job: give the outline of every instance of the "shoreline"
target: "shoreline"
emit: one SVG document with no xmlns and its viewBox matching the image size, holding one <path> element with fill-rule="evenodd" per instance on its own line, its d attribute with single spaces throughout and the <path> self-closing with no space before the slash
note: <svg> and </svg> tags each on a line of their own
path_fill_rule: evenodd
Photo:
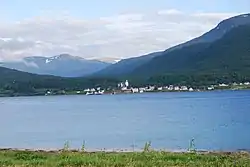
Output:
<svg viewBox="0 0 250 167">
<path fill-rule="evenodd" d="M 45 97 L 62 96 L 96 96 L 113 95 L 124 95 L 137 94 L 141 94 L 158 93 L 195 93 L 210 92 L 214 92 L 231 91 L 246 91 L 250 90 L 250 88 L 246 88 L 248 89 L 221 89 L 207 90 L 191 91 L 155 91 L 139 93 L 113 93 L 105 93 L 101 95 L 94 95 L 78 94 L 59 94 L 43 95 L 44 94 L 36 95 L 38 94 L 17 95 L 12 96 L 10 95 L 8 96 L 7 94 L 6 96 L 1 94 L 0 93 L 0 98 L 17 97 Z"/>
</svg>

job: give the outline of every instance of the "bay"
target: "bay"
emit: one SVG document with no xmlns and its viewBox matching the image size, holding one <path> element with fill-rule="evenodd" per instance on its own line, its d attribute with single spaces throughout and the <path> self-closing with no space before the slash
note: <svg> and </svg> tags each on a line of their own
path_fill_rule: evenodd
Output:
<svg viewBox="0 0 250 167">
<path fill-rule="evenodd" d="M 69 141 L 71 148 L 80 148 L 84 140 L 86 148 L 91 149 L 136 148 L 143 148 L 146 141 L 151 141 L 154 148 L 159 149 L 169 149 L 173 150 L 188 149 L 190 139 L 195 139 L 195 144 L 198 149 L 229 151 L 234 151 L 242 149 L 250 151 L 250 91 L 215 91 L 212 92 L 158 93 L 115 95 L 87 96 L 52 96 L 30 97 L 18 97 L 0 98 L 0 148 L 7 148 L 54 149 L 63 148 L 64 142 Z"/>
</svg>

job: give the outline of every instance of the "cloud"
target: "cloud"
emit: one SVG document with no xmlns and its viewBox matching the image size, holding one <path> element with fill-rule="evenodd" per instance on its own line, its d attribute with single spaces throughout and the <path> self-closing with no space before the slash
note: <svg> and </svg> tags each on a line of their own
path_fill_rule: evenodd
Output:
<svg viewBox="0 0 250 167">
<path fill-rule="evenodd" d="M 236 13 L 187 13 L 173 9 L 146 13 L 132 13 L 119 15 L 111 17 L 103 17 L 98 19 L 86 20 L 63 15 L 63 16 L 58 15 L 53 17 L 43 16 L 31 18 L 14 22 L 0 21 L 0 60 L 14 60 L 29 56 L 51 56 L 63 53 L 68 53 L 86 58 L 97 57 L 102 58 L 106 57 L 123 58 L 132 57 L 156 51 L 163 50 L 201 35 L 217 25 L 222 20 L 238 14 Z"/>
<path fill-rule="evenodd" d="M 162 10 L 158 11 L 158 14 L 163 15 L 172 15 L 170 14 L 174 15 L 176 15 L 180 14 L 178 15 L 184 14 L 180 11 L 175 9 L 171 9 L 167 10 Z"/>
<path fill-rule="evenodd" d="M 39 68 L 39 67 L 36 63 L 32 62 L 27 62 L 29 61 L 22 60 L 23 63 L 28 67 L 30 67 Z"/>
</svg>

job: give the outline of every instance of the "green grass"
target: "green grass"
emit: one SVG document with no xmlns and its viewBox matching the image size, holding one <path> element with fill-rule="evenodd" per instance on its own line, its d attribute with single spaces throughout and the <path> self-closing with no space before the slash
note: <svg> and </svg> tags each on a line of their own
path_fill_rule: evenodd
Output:
<svg viewBox="0 0 250 167">
<path fill-rule="evenodd" d="M 114 167 L 160 167 L 166 166 L 177 167 L 201 167 L 205 166 L 224 167 L 250 167 L 250 154 L 246 153 L 210 153 L 204 154 L 192 153 L 177 153 L 155 152 L 129 153 L 105 153 L 99 152 L 95 153 L 77 152 L 61 151 L 63 152 L 43 152 L 21 151 L 12 151 L 8 150 L 6 151 L 0 151 L 0 166 L 3 167 L 11 166 L 20 167 L 31 167 L 35 166 L 44 167 L 59 167 L 63 166 L 72 167 Z"/>
</svg>

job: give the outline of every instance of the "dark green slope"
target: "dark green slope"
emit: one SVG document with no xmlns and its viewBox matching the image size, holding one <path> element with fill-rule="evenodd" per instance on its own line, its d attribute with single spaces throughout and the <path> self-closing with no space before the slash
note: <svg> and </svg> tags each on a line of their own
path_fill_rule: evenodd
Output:
<svg viewBox="0 0 250 167">
<path fill-rule="evenodd" d="M 243 25 L 250 25 L 250 14 L 244 14 L 240 15 L 221 21 L 217 26 L 201 36 L 186 42 L 170 48 L 163 52 L 154 53 L 147 55 L 139 57 L 126 59 L 119 62 L 115 64 L 109 66 L 93 75 L 94 77 L 97 76 L 121 77 L 125 78 L 129 76 L 129 74 L 136 74 L 133 72 L 138 70 L 138 75 L 151 75 L 150 69 L 147 73 L 142 72 L 145 70 L 140 71 L 140 66 L 146 67 L 152 59 L 157 59 L 157 57 L 167 55 L 167 56 L 172 55 L 172 57 L 168 58 L 167 57 L 168 61 L 172 61 L 173 64 L 166 64 L 169 66 L 167 70 L 172 69 L 171 66 L 175 69 L 182 65 L 182 64 L 188 60 L 186 56 L 179 59 L 179 66 L 175 59 L 175 56 L 184 55 L 188 55 L 196 53 L 200 50 L 207 46 L 207 43 L 212 43 L 221 38 L 228 32 L 234 28 Z M 160 71 L 165 69 L 165 61 L 159 63 L 159 67 L 156 63 L 152 68 L 156 68 Z M 197 49 L 191 50 L 194 48 L 199 48 Z M 136 75 L 135 78 L 140 76 Z M 176 51 L 173 53 L 171 52 Z"/>
<path fill-rule="evenodd" d="M 191 45 L 178 50 L 173 51 L 162 55 L 153 59 L 149 62 L 145 64 L 134 70 L 131 74 L 131 76 L 141 75 L 148 76 L 160 75 L 173 74 L 179 74 L 208 73 L 218 73 L 216 74 L 225 73 L 240 72 L 244 74 L 250 72 L 250 26 L 240 26 L 235 28 L 230 31 L 222 38 L 212 43 L 203 43 Z"/>
<path fill-rule="evenodd" d="M 248 26 L 242 26 L 235 28 L 225 35 L 223 38 L 212 44 L 198 55 L 190 69 L 194 70 L 197 69 L 201 71 L 216 72 L 224 73 L 231 72 L 239 72 L 244 74 L 250 72 L 250 25 Z"/>
<path fill-rule="evenodd" d="M 2 67 L 0 67 L 0 94 L 15 95 L 13 94 L 20 93 L 34 93 L 36 88 L 35 87 L 39 88 L 38 84 L 39 85 L 40 85 L 44 83 L 47 83 L 47 85 L 44 85 L 41 87 L 46 88 L 53 87 L 51 86 L 54 85 L 50 83 L 48 87 L 48 84 L 48 83 L 52 81 L 53 84 L 56 81 L 54 80 L 58 80 L 60 79 L 52 76 L 41 76 L 34 74 L 23 72 L 15 70 Z"/>
<path fill-rule="evenodd" d="M 0 67 L 0 84 L 2 84 L 12 82 L 29 82 L 33 80 L 54 79 L 58 77 L 49 76 L 45 76 L 33 74 L 25 72 L 17 71 L 19 70 L 9 69 L 4 67 Z"/>
<path fill-rule="evenodd" d="M 0 96 L 5 94 L 8 95 L 28 95 L 43 94 L 48 90 L 70 90 L 81 90 L 86 88 L 90 88 L 99 86 L 106 87 L 112 86 L 116 86 L 116 85 L 118 81 L 114 79 L 102 78 L 67 78 L 51 76 L 32 74 L 28 73 L 1 67 L 0 68 Z"/>
<path fill-rule="evenodd" d="M 188 63 L 192 63 L 192 58 L 200 52 L 208 47 L 209 47 L 209 43 L 198 43 L 200 44 L 196 44 L 179 49 L 169 52 L 163 53 L 163 55 L 159 57 L 157 57 L 146 64 L 137 68 L 131 74 L 131 76 L 150 76 L 162 74 L 177 73 L 182 73 L 185 67 Z"/>
</svg>

